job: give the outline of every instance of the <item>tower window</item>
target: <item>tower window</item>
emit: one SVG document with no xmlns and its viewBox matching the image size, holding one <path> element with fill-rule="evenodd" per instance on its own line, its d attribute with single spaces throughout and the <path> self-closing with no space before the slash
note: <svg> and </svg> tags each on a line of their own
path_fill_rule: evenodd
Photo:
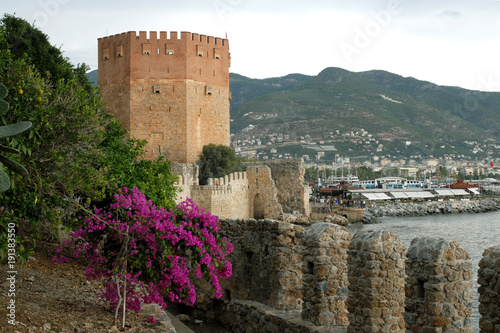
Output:
<svg viewBox="0 0 500 333">
<path fill-rule="evenodd" d="M 220 49 L 216 48 L 214 48 L 214 59 L 220 59 L 221 55 L 220 54 Z"/>
<path fill-rule="evenodd" d="M 103 51 L 103 59 L 107 60 L 108 58 L 109 60 L 109 48 L 104 48 Z"/>
<path fill-rule="evenodd" d="M 156 95 L 157 94 L 161 93 L 161 85 L 157 84 L 156 83 L 153 87 L 153 91 Z"/>
<path fill-rule="evenodd" d="M 196 55 L 200 57 L 203 57 L 203 46 L 201 45 L 196 45 Z"/>
<path fill-rule="evenodd" d="M 146 43 L 142 44 L 142 53 L 143 55 L 147 55 L 151 54 L 151 44 L 149 43 Z"/>
<path fill-rule="evenodd" d="M 207 95 L 211 95 L 213 92 L 213 86 L 206 85 L 205 88 L 205 94 Z"/>
<path fill-rule="evenodd" d="M 123 45 L 118 45 L 117 48 L 117 55 L 118 57 L 122 57 L 123 55 L 123 49 L 124 49 Z"/>
<path fill-rule="evenodd" d="M 174 44 L 172 43 L 169 43 L 165 44 L 165 54 L 169 55 L 173 55 L 174 53 Z"/>
</svg>

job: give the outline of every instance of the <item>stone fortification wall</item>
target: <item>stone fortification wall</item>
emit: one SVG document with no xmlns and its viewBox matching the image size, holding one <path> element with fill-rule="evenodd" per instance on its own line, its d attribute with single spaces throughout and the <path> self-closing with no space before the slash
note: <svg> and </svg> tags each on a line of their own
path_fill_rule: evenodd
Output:
<svg viewBox="0 0 500 333">
<path fill-rule="evenodd" d="M 278 196 L 279 192 L 277 188 L 275 180 L 273 180 L 271 170 L 268 166 L 262 165 L 247 165 L 247 172 L 249 180 L 249 208 L 252 213 L 251 217 L 257 219 L 274 218 L 283 217 L 283 208 L 279 201 Z"/>
<path fill-rule="evenodd" d="M 304 179 L 305 169 L 305 165 L 303 159 L 299 159 L 275 160 L 270 160 L 263 162 L 252 163 L 252 165 L 256 165 L 260 164 L 268 166 L 271 170 L 271 174 L 274 181 L 275 181 L 278 192 L 278 200 L 282 206 L 284 214 L 292 214 L 297 213 L 308 217 L 310 213 L 309 196 L 309 189 Z"/>
<path fill-rule="evenodd" d="M 172 172 L 178 176 L 178 180 L 176 185 L 180 190 L 180 192 L 176 199 L 177 204 L 188 197 L 192 197 L 191 193 L 191 189 L 193 185 L 198 185 L 198 181 L 199 169 L 197 165 L 193 163 L 188 164 L 186 163 L 172 163 L 171 168 Z"/>
<path fill-rule="evenodd" d="M 303 247 L 302 251 L 303 257 L 303 303 L 302 318 L 309 320 L 316 325 L 328 327 L 339 325 L 348 325 L 346 302 L 348 293 L 347 264 L 347 253 L 349 244 L 352 238 L 351 234 L 347 228 L 337 225 L 323 222 L 311 225 L 306 231 L 301 241 Z"/>
<path fill-rule="evenodd" d="M 469 254 L 455 242 L 442 239 L 426 238 L 420 238 L 412 241 L 410 248 L 408 249 L 406 294 L 407 299 L 406 310 L 406 332 L 410 333 L 425 332 L 454 332 L 473 333 L 471 322 L 472 309 L 470 305 L 472 301 L 473 273 Z"/>
<path fill-rule="evenodd" d="M 252 217 L 250 208 L 248 187 L 249 185 L 247 174 L 246 172 L 237 172 L 218 179 L 209 179 L 209 185 L 196 185 L 191 187 L 191 196 L 198 205 L 207 211 L 221 218 L 236 218 L 247 219 Z"/>
<path fill-rule="evenodd" d="M 229 256 L 234 268 L 232 277 L 221 282 L 225 295 L 222 301 L 210 299 L 210 289 L 200 288 L 203 292 L 197 300 L 195 312 L 218 320 L 234 332 L 333 332 L 338 333 L 357 332 L 449 332 L 471 333 L 471 301 L 472 275 L 469 255 L 453 241 L 426 238 L 414 240 L 407 254 L 398 236 L 392 232 L 362 232 L 352 236 L 345 227 L 323 222 L 306 226 L 274 220 L 244 220 L 228 219 L 222 221 L 221 233 L 234 244 L 234 252 Z M 496 332 L 488 329 L 498 324 L 498 301 L 495 297 L 498 291 L 500 249 L 489 251 L 482 264 L 484 278 L 480 281 L 485 295 L 480 297 L 483 303 L 481 313 L 490 317 L 481 321 L 485 332 Z"/>
<path fill-rule="evenodd" d="M 356 235 L 350 244 L 348 260 L 349 268 L 349 295 L 348 300 L 349 322 L 348 333 L 375 332 L 405 332 L 404 314 L 405 310 L 405 248 L 397 235 L 392 232 L 368 231 Z"/>
<path fill-rule="evenodd" d="M 229 218 L 246 219 L 250 218 L 263 219 L 269 218 L 276 219 L 282 219 L 286 216 L 303 217 L 307 218 L 309 214 L 309 199 L 308 188 L 304 182 L 304 168 L 303 159 L 297 160 L 273 161 L 268 166 L 260 163 L 247 163 L 247 171 L 235 173 L 216 179 L 209 179 L 208 184 L 198 185 L 198 167 L 194 164 L 172 163 L 172 170 L 180 177 L 177 186 L 182 190 L 177 199 L 178 202 L 190 196 L 200 207 L 221 218 Z M 284 211 L 287 206 L 288 215 Z"/>
<path fill-rule="evenodd" d="M 304 233 L 304 228 L 284 222 L 271 220 L 259 221 L 253 219 L 247 220 L 234 220 L 230 219 L 222 222 L 222 234 L 234 244 L 234 250 L 230 257 L 233 267 L 233 273 L 232 277 L 223 281 L 222 285 L 224 289 L 229 291 L 232 299 L 250 299 L 267 305 L 279 310 L 302 310 L 302 256 L 299 236 Z"/>
<path fill-rule="evenodd" d="M 480 333 L 494 332 L 495 333 L 500 332 L 500 247 L 492 247 L 484 251 L 483 257 L 479 263 L 478 277 L 479 289 L 479 303 L 480 301 L 479 310 L 481 317 L 479 323 Z"/>
</svg>

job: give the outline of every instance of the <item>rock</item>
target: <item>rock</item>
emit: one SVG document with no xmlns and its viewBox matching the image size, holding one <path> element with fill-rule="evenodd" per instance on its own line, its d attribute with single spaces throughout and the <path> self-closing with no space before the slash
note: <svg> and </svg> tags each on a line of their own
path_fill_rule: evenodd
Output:
<svg viewBox="0 0 500 333">
<path fill-rule="evenodd" d="M 26 280 L 30 282 L 34 282 L 35 281 L 35 277 L 33 276 L 31 276 L 26 279 Z"/>
<path fill-rule="evenodd" d="M 184 322 L 186 321 L 190 321 L 191 319 L 188 315 L 182 314 L 180 314 L 176 316 L 179 320 Z"/>
<path fill-rule="evenodd" d="M 41 327 L 45 330 L 49 330 L 51 329 L 51 325 L 50 323 L 46 323 Z"/>
<path fill-rule="evenodd" d="M 112 326 L 108 331 L 108 333 L 116 333 L 120 332 L 120 331 L 116 325 L 114 326 Z"/>
</svg>

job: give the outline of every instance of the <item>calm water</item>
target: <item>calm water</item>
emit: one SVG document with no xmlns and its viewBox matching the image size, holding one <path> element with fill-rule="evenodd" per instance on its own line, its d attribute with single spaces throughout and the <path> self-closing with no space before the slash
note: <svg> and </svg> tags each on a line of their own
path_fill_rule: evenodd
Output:
<svg viewBox="0 0 500 333">
<path fill-rule="evenodd" d="M 380 224 L 367 225 L 357 224 L 349 227 L 352 234 L 362 230 L 389 230 L 395 232 L 400 238 L 403 244 L 408 248 L 413 239 L 419 237 L 429 237 L 442 238 L 455 241 L 470 254 L 474 270 L 474 281 L 473 322 L 474 332 L 479 332 L 478 324 L 479 316 L 478 310 L 477 275 L 478 264 L 482 256 L 483 251 L 492 246 L 496 246 L 500 245 L 500 212 L 490 212 L 492 213 L 470 214 L 454 214 L 438 215 L 404 218 L 382 218 Z"/>
</svg>

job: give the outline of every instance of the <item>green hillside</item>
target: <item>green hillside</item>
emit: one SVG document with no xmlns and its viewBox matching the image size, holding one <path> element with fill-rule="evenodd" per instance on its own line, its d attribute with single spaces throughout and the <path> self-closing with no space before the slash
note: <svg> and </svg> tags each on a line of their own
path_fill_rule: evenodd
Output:
<svg viewBox="0 0 500 333">
<path fill-rule="evenodd" d="M 327 68 L 314 77 L 303 77 L 293 85 L 285 85 L 288 81 L 287 77 L 273 79 L 274 84 L 283 86 L 279 90 L 269 86 L 267 80 L 253 80 L 231 74 L 231 93 L 239 99 L 231 104 L 231 132 L 237 136 L 241 134 L 261 135 L 265 133 L 284 133 L 296 138 L 308 135 L 314 140 L 328 140 L 331 133 L 337 130 L 344 132 L 349 130 L 356 131 L 363 129 L 378 139 L 385 139 L 418 142 L 427 155 L 444 144 L 460 145 L 465 141 L 483 141 L 490 139 L 500 142 L 500 93 L 483 93 L 455 87 L 445 87 L 412 78 L 408 78 L 382 71 L 372 71 L 356 73 L 337 68 Z M 248 125 L 253 125 L 252 129 L 248 131 Z"/>
</svg>

